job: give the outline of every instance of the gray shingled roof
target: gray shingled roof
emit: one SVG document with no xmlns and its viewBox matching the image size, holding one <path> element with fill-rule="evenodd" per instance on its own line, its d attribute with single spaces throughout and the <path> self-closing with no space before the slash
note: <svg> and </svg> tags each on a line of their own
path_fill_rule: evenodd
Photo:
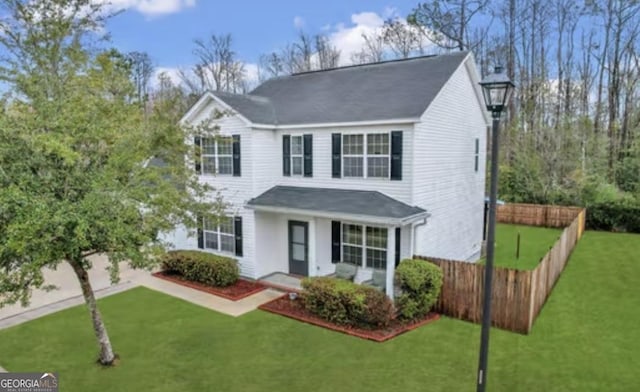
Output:
<svg viewBox="0 0 640 392">
<path fill-rule="evenodd" d="M 236 111 L 248 119 L 252 122 L 262 124 L 276 124 L 276 118 L 273 106 L 267 98 L 246 94 L 242 95 L 222 92 L 212 92 L 212 94 L 219 98 L 230 106 Z"/>
<path fill-rule="evenodd" d="M 248 206 L 265 207 L 286 208 L 311 211 L 358 215 L 383 218 L 402 219 L 427 212 L 423 208 L 413 207 L 376 191 L 349 190 L 341 189 L 276 186 L 247 202 Z"/>
<path fill-rule="evenodd" d="M 214 92 L 217 96 L 253 123 L 287 125 L 417 118 L 424 112 L 454 72 L 466 57 L 469 52 L 457 52 L 451 54 L 421 57 L 302 73 L 268 80 L 246 95 L 239 95 Z"/>
</svg>

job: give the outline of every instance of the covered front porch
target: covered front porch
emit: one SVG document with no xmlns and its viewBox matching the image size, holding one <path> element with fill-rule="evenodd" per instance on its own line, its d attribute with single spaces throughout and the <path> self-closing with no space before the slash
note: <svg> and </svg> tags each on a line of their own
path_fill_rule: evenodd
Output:
<svg viewBox="0 0 640 392">
<path fill-rule="evenodd" d="M 299 289 L 299 281 L 306 276 L 325 276 L 335 274 L 337 265 L 354 266 L 355 275 L 352 281 L 359 283 L 370 281 L 375 273 L 378 280 L 384 271 L 384 283 L 380 286 L 393 299 L 393 284 L 395 267 L 401 259 L 412 256 L 414 225 L 426 222 L 427 212 L 417 207 L 413 207 L 375 191 L 367 191 L 277 186 L 248 202 L 247 207 L 254 210 L 256 241 L 255 245 L 256 265 L 259 277 L 287 289 Z"/>
</svg>

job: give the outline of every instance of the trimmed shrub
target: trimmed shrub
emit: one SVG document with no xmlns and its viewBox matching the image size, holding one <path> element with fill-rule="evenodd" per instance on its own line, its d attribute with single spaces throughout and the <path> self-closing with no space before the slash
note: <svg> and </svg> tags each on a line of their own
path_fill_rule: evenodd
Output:
<svg viewBox="0 0 640 392">
<path fill-rule="evenodd" d="M 218 287 L 225 287 L 234 284 L 239 278 L 239 268 L 236 260 L 232 258 L 216 255 L 210 253 L 198 251 L 177 250 L 167 252 L 163 259 L 163 268 L 166 273 L 179 275 L 187 280 Z"/>
<path fill-rule="evenodd" d="M 586 225 L 587 229 L 594 230 L 640 233 L 640 202 L 635 202 L 627 200 L 619 200 L 608 202 L 598 203 L 587 206 L 587 210 Z"/>
<path fill-rule="evenodd" d="M 394 313 L 393 303 L 384 293 L 373 288 L 356 284 L 350 281 L 328 277 L 305 278 L 302 283 L 303 290 L 301 297 L 305 307 L 308 311 L 326 320 L 336 324 L 366 327 L 386 327 L 393 317 Z"/>
<path fill-rule="evenodd" d="M 399 317 L 408 320 L 413 320 L 427 315 L 437 300 L 442 286 L 443 278 L 441 269 L 434 264 L 422 260 L 404 259 L 397 267 L 395 273 L 395 286 L 400 289 L 401 293 L 396 299 L 396 306 L 398 310 Z"/>
</svg>

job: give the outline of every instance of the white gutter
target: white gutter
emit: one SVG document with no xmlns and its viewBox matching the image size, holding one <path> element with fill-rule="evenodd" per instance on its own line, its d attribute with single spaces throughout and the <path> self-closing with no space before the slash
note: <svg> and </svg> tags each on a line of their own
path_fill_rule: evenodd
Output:
<svg viewBox="0 0 640 392">
<path fill-rule="evenodd" d="M 416 240 L 415 242 L 417 228 L 421 226 L 423 226 L 427 224 L 427 217 L 425 217 L 422 222 L 417 222 L 413 224 L 412 228 L 413 232 L 412 232 L 410 248 L 412 252 L 411 257 L 412 259 L 416 253 Z"/>
<path fill-rule="evenodd" d="M 280 130 L 293 129 L 323 128 L 332 127 L 347 127 L 358 126 L 381 125 L 406 124 L 412 124 L 420 122 L 420 118 L 406 118 L 402 119 L 379 120 L 369 121 L 345 122 L 323 123 L 301 124 L 273 125 L 269 124 L 250 124 L 251 128 L 262 129 Z"/>
<path fill-rule="evenodd" d="M 404 218 L 393 218 L 356 214 L 349 214 L 327 211 L 305 210 L 285 207 L 258 206 L 246 204 L 245 208 L 258 211 L 297 215 L 302 215 L 341 220 L 348 220 L 366 223 L 380 224 L 390 226 L 402 226 L 421 219 L 425 220 L 430 215 L 426 212 L 420 213 Z"/>
</svg>

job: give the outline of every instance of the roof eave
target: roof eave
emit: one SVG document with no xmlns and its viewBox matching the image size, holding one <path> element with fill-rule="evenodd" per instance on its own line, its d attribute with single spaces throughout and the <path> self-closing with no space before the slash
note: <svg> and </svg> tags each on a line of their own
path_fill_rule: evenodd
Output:
<svg viewBox="0 0 640 392">
<path fill-rule="evenodd" d="M 317 123 L 299 124 L 252 124 L 252 127 L 258 129 L 267 129 L 278 130 L 297 129 L 320 128 L 342 127 L 357 126 L 382 125 L 409 124 L 420 123 L 420 117 L 411 118 L 400 118 L 394 119 L 374 120 L 347 122 Z"/>
<path fill-rule="evenodd" d="M 254 205 L 248 203 L 244 206 L 255 211 L 301 215 L 305 215 L 317 217 L 359 222 L 376 224 L 380 224 L 386 226 L 403 226 L 429 217 L 430 215 L 426 211 L 406 217 L 399 218 L 385 217 L 357 214 L 352 214 L 329 211 L 311 210 L 300 209 L 285 207 Z"/>
<path fill-rule="evenodd" d="M 248 127 L 253 127 L 253 123 L 239 111 L 228 104 L 220 98 L 214 95 L 211 91 L 206 91 L 203 95 L 187 112 L 179 121 L 179 125 L 184 125 L 188 123 L 191 118 L 198 112 L 204 108 L 211 101 L 216 102 L 226 110 L 230 111 L 245 123 Z"/>
</svg>

